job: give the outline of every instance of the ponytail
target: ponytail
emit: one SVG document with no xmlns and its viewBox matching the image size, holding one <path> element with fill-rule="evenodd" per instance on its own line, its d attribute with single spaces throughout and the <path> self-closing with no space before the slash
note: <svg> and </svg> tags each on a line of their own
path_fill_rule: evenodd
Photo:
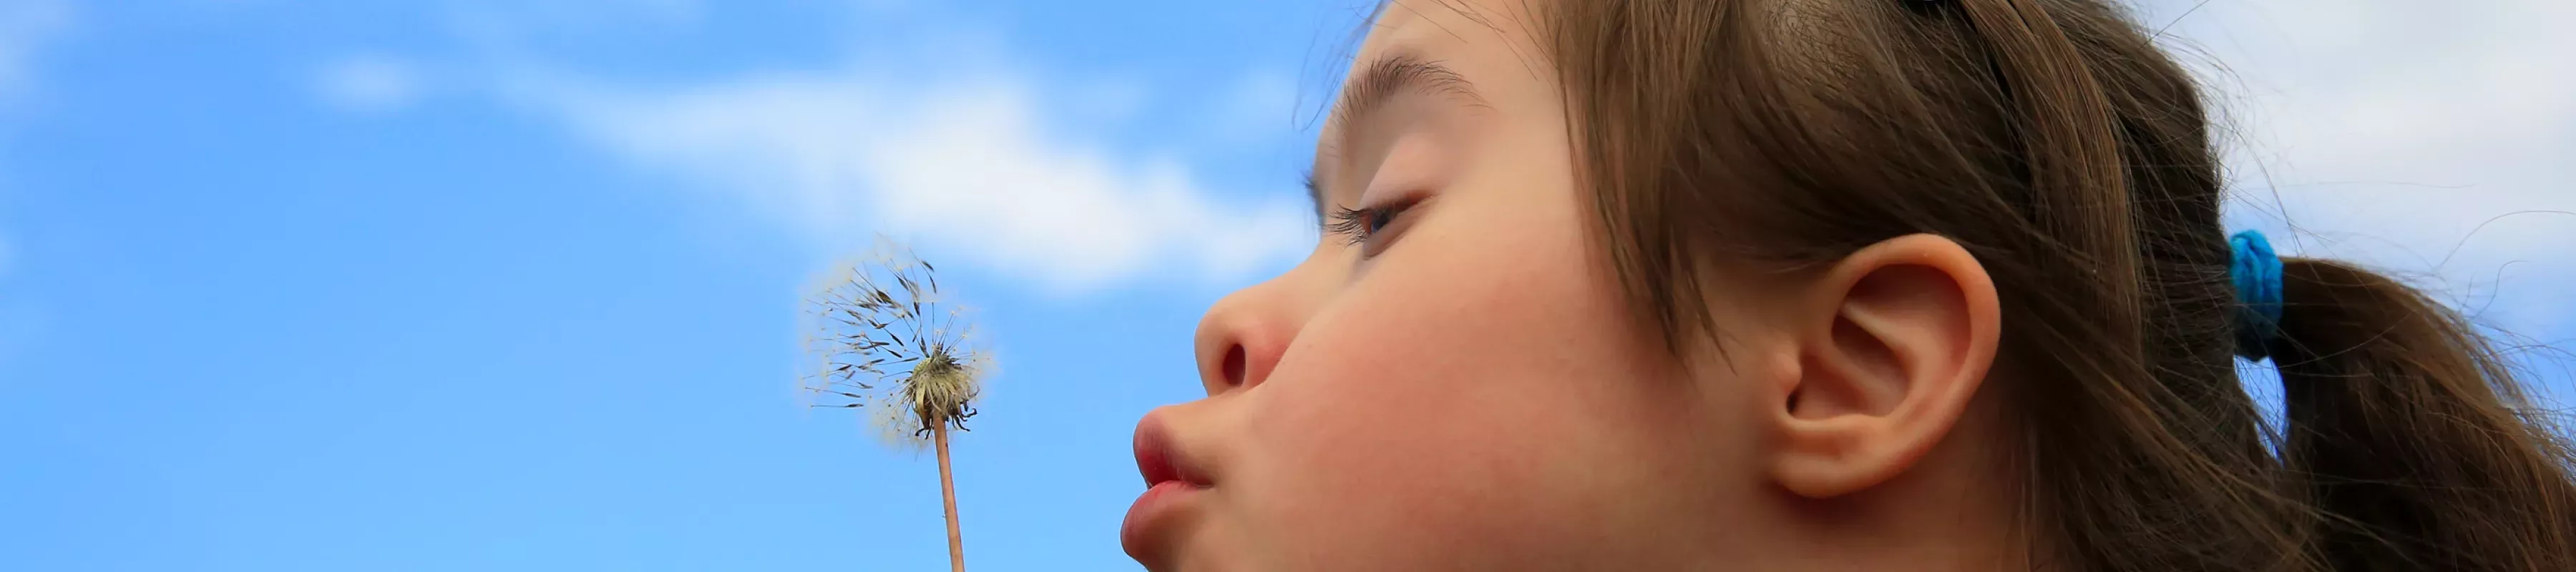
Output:
<svg viewBox="0 0 2576 572">
<path fill-rule="evenodd" d="M 2314 554 L 2333 570 L 2576 571 L 2576 489 L 2568 444 L 2531 410 L 2512 370 L 2462 316 L 2395 280 L 2339 262 L 2290 258 L 2281 265 L 2282 304 L 2277 333 L 2262 349 L 2279 365 L 2288 421 L 2281 457 L 2316 508 Z"/>
</svg>

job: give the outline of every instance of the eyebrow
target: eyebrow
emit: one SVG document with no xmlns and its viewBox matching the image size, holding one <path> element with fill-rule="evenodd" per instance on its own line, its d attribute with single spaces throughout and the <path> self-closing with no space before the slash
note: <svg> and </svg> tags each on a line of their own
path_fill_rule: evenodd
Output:
<svg viewBox="0 0 2576 572">
<path fill-rule="evenodd" d="M 1486 106 L 1470 82 L 1440 62 L 1400 53 L 1373 61 L 1347 82 L 1327 119 L 1327 126 L 1345 126 L 1379 112 L 1401 96 L 1411 94 L 1434 95 L 1458 98 L 1473 106 Z M 1310 171 L 1305 182 L 1309 198 L 1320 213 L 1324 204 L 1321 188 Z M 1327 141 L 1327 147 L 1339 149 L 1340 143 Z M 1347 139 L 1348 130 L 1337 130 Z"/>
<path fill-rule="evenodd" d="M 1407 54 L 1396 54 L 1373 62 L 1352 80 L 1347 83 L 1328 120 L 1328 124 L 1345 124 L 1375 113 L 1400 95 L 1412 93 L 1461 97 L 1481 105 L 1482 101 L 1468 81 L 1438 61 L 1426 60 Z"/>
</svg>

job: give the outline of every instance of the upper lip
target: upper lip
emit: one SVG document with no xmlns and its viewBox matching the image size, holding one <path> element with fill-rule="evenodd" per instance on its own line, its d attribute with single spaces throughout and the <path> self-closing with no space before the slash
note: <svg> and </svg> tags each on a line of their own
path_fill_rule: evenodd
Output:
<svg viewBox="0 0 2576 572">
<path fill-rule="evenodd" d="M 1198 464 L 1177 447 L 1166 424 L 1159 415 L 1149 414 L 1138 426 L 1134 440 L 1135 455 L 1140 473 L 1149 488 L 1165 482 L 1178 481 L 1194 486 L 1203 487 L 1213 484 Z"/>
</svg>

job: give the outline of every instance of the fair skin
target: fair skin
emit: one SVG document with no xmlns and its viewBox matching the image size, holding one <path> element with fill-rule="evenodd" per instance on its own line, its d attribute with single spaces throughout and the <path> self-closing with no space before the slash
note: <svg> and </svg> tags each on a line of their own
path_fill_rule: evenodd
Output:
<svg viewBox="0 0 2576 572">
<path fill-rule="evenodd" d="M 1315 173 L 1322 213 L 1358 212 L 1289 272 L 1225 298 L 1204 317 L 1195 343 L 1207 399 L 1157 409 L 1140 424 L 1140 447 L 1152 450 L 1148 480 L 1178 480 L 1174 493 L 1141 500 L 1121 540 L 1151 570 L 1961 570 L 2028 569 L 2003 445 L 2007 434 L 1984 392 L 2001 324 L 1993 286 L 1972 256 L 1948 239 L 1916 235 L 1882 242 L 1825 267 L 1773 272 L 1724 261 L 1709 262 L 1710 319 L 1722 336 L 1693 336 L 1677 357 L 1625 302 L 1578 180 L 1560 94 L 1517 1 L 1388 6 L 1360 51 L 1342 105 L 1322 134 Z"/>
</svg>

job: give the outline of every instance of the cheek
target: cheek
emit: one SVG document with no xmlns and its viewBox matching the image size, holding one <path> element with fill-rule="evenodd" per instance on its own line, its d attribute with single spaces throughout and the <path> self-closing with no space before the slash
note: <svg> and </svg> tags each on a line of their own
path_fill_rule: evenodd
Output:
<svg viewBox="0 0 2576 572">
<path fill-rule="evenodd" d="M 1496 558 L 1487 568 L 1563 563 L 1643 520 L 1634 509 L 1640 490 L 1683 489 L 1705 476 L 1699 464 L 1670 462 L 1687 456 L 1693 421 L 1694 394 L 1626 324 L 1606 277 L 1590 275 L 1573 220 L 1514 220 L 1502 213 L 1452 213 L 1514 230 L 1503 232 L 1464 231 L 1453 241 L 1426 224 L 1411 240 L 1409 257 L 1378 267 L 1330 312 L 1309 322 L 1271 382 L 1253 393 L 1245 427 L 1253 457 L 1245 459 L 1247 504 L 1257 536 L 1278 544 L 1283 559 L 1339 570 L 1355 565 L 1455 569 L 1475 558 Z M 1296 547 L 1334 546 L 1332 554 L 1296 554 Z M 1531 232 L 1561 224 L 1566 231 Z"/>
</svg>

